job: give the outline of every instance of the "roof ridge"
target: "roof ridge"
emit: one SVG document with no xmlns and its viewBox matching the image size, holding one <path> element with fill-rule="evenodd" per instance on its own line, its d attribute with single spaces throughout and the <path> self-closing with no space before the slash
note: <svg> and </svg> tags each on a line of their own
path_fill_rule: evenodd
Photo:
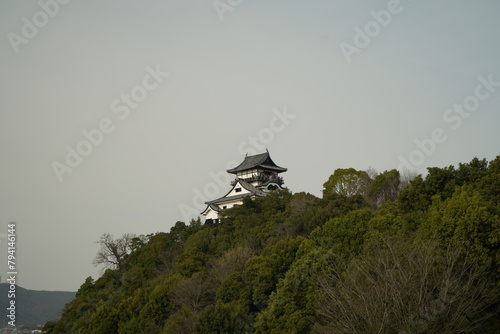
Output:
<svg viewBox="0 0 500 334">
<path fill-rule="evenodd" d="M 234 174 L 238 172 L 255 168 L 259 166 L 259 165 L 263 165 L 278 172 L 284 172 L 288 170 L 275 164 L 272 159 L 269 152 L 267 150 L 266 152 L 255 155 L 250 156 L 246 156 L 242 163 L 235 167 L 227 170 L 228 173 L 232 173 Z M 268 164 L 264 164 L 267 160 Z"/>
<path fill-rule="evenodd" d="M 238 179 L 238 182 L 247 190 L 251 192 L 255 193 L 259 192 L 259 189 L 258 189 L 254 186 L 252 184 L 240 179 Z"/>
</svg>

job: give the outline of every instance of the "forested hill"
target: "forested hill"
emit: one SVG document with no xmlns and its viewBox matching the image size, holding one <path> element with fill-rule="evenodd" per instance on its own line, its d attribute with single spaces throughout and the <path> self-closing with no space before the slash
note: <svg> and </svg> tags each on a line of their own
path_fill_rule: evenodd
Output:
<svg viewBox="0 0 500 334">
<path fill-rule="evenodd" d="M 88 277 L 59 321 L 46 323 L 45 330 L 49 333 L 131 333 L 263 333 L 500 333 L 500 156 L 493 161 L 475 159 L 455 167 L 429 168 L 426 177 L 416 176 L 410 183 L 395 170 L 378 173 L 344 169 L 337 169 L 325 183 L 323 197 L 283 190 L 227 210 L 227 215 L 218 226 L 204 226 L 199 221 L 177 222 L 170 232 L 132 239 L 128 244 L 129 253 L 95 281 Z"/>
</svg>

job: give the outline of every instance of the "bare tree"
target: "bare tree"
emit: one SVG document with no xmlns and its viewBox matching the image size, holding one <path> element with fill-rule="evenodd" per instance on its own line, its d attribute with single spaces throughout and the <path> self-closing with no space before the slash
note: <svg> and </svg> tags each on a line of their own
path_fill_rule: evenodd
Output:
<svg viewBox="0 0 500 334">
<path fill-rule="evenodd" d="M 314 328 L 314 333 L 464 333 L 477 333 L 487 318 L 493 316 L 495 312 L 487 311 L 496 301 L 487 291 L 493 281 L 485 273 L 484 267 L 472 260 L 465 248 L 458 247 L 442 252 L 437 243 L 429 240 L 414 244 L 409 241 L 387 240 L 382 241 L 369 254 L 336 268 L 318 279 L 323 298 L 318 310 L 320 319 Z"/>
<path fill-rule="evenodd" d="M 406 169 L 404 169 L 404 170 L 400 172 L 401 178 L 400 189 L 402 189 L 405 187 L 414 179 L 419 175 L 418 172 L 412 170 Z"/>
<path fill-rule="evenodd" d="M 368 176 L 371 180 L 373 180 L 379 175 L 378 171 L 374 168 L 372 167 L 370 167 L 365 171 Z"/>
<path fill-rule="evenodd" d="M 184 306 L 198 314 L 205 306 L 206 306 L 214 302 L 215 294 L 213 290 L 207 285 L 206 278 L 201 275 L 196 275 L 190 278 L 187 278 L 178 283 L 178 284 L 173 291 L 172 299 L 177 305 Z"/>
<path fill-rule="evenodd" d="M 126 257 L 131 251 L 132 239 L 136 236 L 133 234 L 123 234 L 122 237 L 114 239 L 113 235 L 106 233 L 101 236 L 99 241 L 95 242 L 101 246 L 93 262 L 94 266 L 104 265 L 103 270 L 108 269 L 122 269 Z"/>
<path fill-rule="evenodd" d="M 213 262 L 209 270 L 209 274 L 214 282 L 217 289 L 226 278 L 233 274 L 237 272 L 242 272 L 248 259 L 254 256 L 255 254 L 251 248 L 245 246 L 241 246 L 230 250 L 226 252 L 219 258 Z"/>
</svg>

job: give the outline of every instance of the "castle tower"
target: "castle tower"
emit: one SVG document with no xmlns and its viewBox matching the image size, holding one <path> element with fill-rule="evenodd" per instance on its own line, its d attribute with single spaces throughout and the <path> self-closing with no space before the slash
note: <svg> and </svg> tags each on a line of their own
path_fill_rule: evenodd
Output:
<svg viewBox="0 0 500 334">
<path fill-rule="evenodd" d="M 273 162 L 268 151 L 266 153 L 250 156 L 247 155 L 242 163 L 234 168 L 227 170 L 228 173 L 236 175 L 235 180 L 231 182 L 232 189 L 223 197 L 210 201 L 205 202 L 207 208 L 200 214 L 206 217 L 206 223 L 217 223 L 221 217 L 224 210 L 243 203 L 243 198 L 248 197 L 252 198 L 266 196 L 270 191 L 281 189 L 284 182 L 282 177 L 278 174 L 288 171 L 286 168 L 280 167 Z"/>
</svg>

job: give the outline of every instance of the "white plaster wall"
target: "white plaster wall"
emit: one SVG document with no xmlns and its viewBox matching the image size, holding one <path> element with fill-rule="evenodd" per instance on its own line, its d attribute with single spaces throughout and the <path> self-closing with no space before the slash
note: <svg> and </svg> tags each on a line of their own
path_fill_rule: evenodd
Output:
<svg viewBox="0 0 500 334">
<path fill-rule="evenodd" d="M 208 219 L 218 219 L 219 217 L 218 218 L 218 213 L 210 208 L 205 216 L 207 220 Z"/>
<path fill-rule="evenodd" d="M 251 193 L 243 187 L 240 183 L 241 182 L 237 182 L 236 184 L 231 191 L 226 197 L 230 197 L 231 196 L 244 194 Z M 237 188 L 241 188 L 241 192 L 236 192 L 236 190 Z"/>
</svg>

